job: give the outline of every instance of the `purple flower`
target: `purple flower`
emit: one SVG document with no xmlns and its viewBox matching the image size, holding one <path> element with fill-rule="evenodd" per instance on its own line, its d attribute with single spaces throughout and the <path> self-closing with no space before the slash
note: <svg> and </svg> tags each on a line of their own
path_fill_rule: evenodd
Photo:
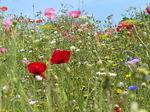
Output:
<svg viewBox="0 0 150 112">
<path fill-rule="evenodd" d="M 148 76 L 145 76 L 145 79 L 150 79 Z"/>
<path fill-rule="evenodd" d="M 135 64 L 141 60 L 138 59 L 134 59 L 131 61 Z"/>
<path fill-rule="evenodd" d="M 125 63 L 127 65 L 135 64 L 141 60 L 138 59 L 134 59 L 130 61 Z"/>
<path fill-rule="evenodd" d="M 138 89 L 138 86 L 136 85 L 131 86 L 127 87 L 130 89 L 128 90 L 133 90 Z"/>
</svg>

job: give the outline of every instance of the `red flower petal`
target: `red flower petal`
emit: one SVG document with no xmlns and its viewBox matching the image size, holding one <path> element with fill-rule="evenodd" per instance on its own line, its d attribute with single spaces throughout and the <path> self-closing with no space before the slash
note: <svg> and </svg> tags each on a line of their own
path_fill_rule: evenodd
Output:
<svg viewBox="0 0 150 112">
<path fill-rule="evenodd" d="M 45 71 L 47 67 L 45 63 L 39 62 L 36 62 L 28 64 L 28 68 L 29 72 L 35 75 L 39 75 L 43 77 L 44 78 L 46 78 L 45 74 L 44 76 L 44 71 Z"/>
<path fill-rule="evenodd" d="M 51 64 L 56 64 L 67 63 L 69 61 L 70 57 L 70 52 L 65 50 L 61 51 L 62 50 L 55 50 L 53 54 L 51 59 L 50 60 Z"/>
<path fill-rule="evenodd" d="M 0 9 L 3 11 L 5 11 L 9 9 L 6 7 L 1 7 Z"/>
</svg>

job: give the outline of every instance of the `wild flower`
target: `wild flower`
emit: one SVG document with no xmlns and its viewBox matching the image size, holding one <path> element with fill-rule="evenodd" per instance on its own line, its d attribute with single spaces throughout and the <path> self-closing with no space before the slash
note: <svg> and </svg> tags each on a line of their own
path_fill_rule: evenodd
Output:
<svg viewBox="0 0 150 112">
<path fill-rule="evenodd" d="M 136 85 L 131 86 L 127 87 L 130 89 L 128 90 L 133 90 L 138 89 L 138 86 Z"/>
<path fill-rule="evenodd" d="M 56 49 L 53 53 L 50 59 L 49 60 L 52 66 L 54 64 L 58 64 L 67 63 L 69 61 L 70 57 L 71 56 L 69 51 Z"/>
<path fill-rule="evenodd" d="M 4 48 L 0 48 L 0 53 L 2 53 L 6 51 L 6 49 Z"/>
<path fill-rule="evenodd" d="M 71 50 L 75 50 L 77 48 L 75 46 L 71 46 L 70 49 Z"/>
<path fill-rule="evenodd" d="M 34 22 L 39 23 L 43 22 L 41 21 L 43 20 L 37 20 Z"/>
<path fill-rule="evenodd" d="M 106 75 L 108 73 L 104 72 L 98 72 L 95 74 L 100 75 Z M 115 73 L 109 73 L 110 76 L 114 76 L 114 77 L 118 75 Z"/>
<path fill-rule="evenodd" d="M 114 33 L 114 30 L 110 29 L 108 30 L 106 30 L 106 34 L 111 35 Z"/>
<path fill-rule="evenodd" d="M 29 104 L 34 104 L 40 102 L 37 100 L 35 101 L 29 101 Z"/>
<path fill-rule="evenodd" d="M 47 67 L 45 63 L 39 62 L 32 62 L 34 63 L 29 63 L 27 66 L 30 73 L 34 74 L 34 76 L 38 75 L 46 79 L 46 75 L 45 77 L 44 73 Z"/>
<path fill-rule="evenodd" d="M 141 61 L 138 59 L 134 59 L 130 61 L 125 63 L 127 65 L 135 64 Z"/>
<path fill-rule="evenodd" d="M 8 10 L 8 8 L 3 6 L 3 7 L 0 8 L 0 10 L 4 11 Z"/>
<path fill-rule="evenodd" d="M 149 5 L 146 9 L 147 13 L 150 14 L 150 7 Z"/>
<path fill-rule="evenodd" d="M 44 16 L 45 16 L 49 19 L 56 20 L 56 15 L 53 8 L 49 8 L 44 11 Z"/>
<path fill-rule="evenodd" d="M 122 94 L 122 89 L 117 89 L 116 92 L 120 94 L 121 92 Z"/>
<path fill-rule="evenodd" d="M 41 76 L 37 75 L 35 77 L 36 80 L 42 80 L 43 78 Z"/>
<path fill-rule="evenodd" d="M 119 106 L 118 105 L 113 109 L 117 112 L 121 112 L 121 110 Z"/>
<path fill-rule="evenodd" d="M 11 19 L 6 19 L 3 23 L 2 21 L 3 26 L 7 26 L 12 25 L 12 21 L 14 20 Z"/>
<path fill-rule="evenodd" d="M 73 11 L 69 12 L 69 15 L 67 16 L 74 18 L 78 18 L 80 16 L 81 12 L 82 11 Z"/>
</svg>

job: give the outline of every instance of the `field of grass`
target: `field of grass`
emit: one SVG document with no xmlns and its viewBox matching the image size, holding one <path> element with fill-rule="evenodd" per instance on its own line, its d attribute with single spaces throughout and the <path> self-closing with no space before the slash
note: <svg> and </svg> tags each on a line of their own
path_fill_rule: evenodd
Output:
<svg viewBox="0 0 150 112">
<path fill-rule="evenodd" d="M 0 19 L 1 23 L 0 28 L 0 101 L 0 112 L 149 112 L 150 110 L 150 15 L 145 11 L 139 11 L 134 16 L 123 18 L 122 22 L 117 25 L 112 24 L 112 15 L 107 18 L 105 26 L 103 26 L 99 20 L 95 20 L 92 16 L 83 14 L 78 17 L 68 17 L 68 12 L 56 15 L 56 20 L 51 18 L 47 19 L 32 20 L 25 16 L 19 16 L 11 15 L 11 17 L 6 17 L 4 12 Z M 45 63 L 47 67 L 45 71 L 43 71 L 46 78 L 40 79 L 34 77 L 38 75 L 29 71 L 28 65 L 35 62 L 40 62 Z M 63 50 L 70 52 L 70 57 L 68 61 L 64 63 L 62 60 L 55 64 L 51 62 L 52 56 L 56 49 Z M 12 21 L 8 20 L 8 24 L 4 24 L 5 20 L 11 18 Z M 65 58 L 66 55 L 61 55 L 59 56 Z M 132 10 L 136 10 L 133 7 Z"/>
</svg>

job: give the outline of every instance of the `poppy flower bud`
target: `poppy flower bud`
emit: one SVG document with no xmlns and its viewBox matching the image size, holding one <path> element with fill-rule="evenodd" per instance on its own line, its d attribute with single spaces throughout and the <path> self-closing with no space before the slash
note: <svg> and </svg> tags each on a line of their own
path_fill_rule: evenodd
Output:
<svg viewBox="0 0 150 112">
<path fill-rule="evenodd" d="M 15 25 L 16 26 L 18 22 L 19 21 L 15 20 L 13 21 L 13 25 Z"/>
<path fill-rule="evenodd" d="M 54 80 L 57 81 L 58 81 L 58 77 L 55 75 L 53 75 Z"/>
<path fill-rule="evenodd" d="M 102 61 L 103 60 L 99 60 L 97 63 L 98 68 L 99 67 L 103 64 Z"/>
<path fill-rule="evenodd" d="M 108 78 L 110 77 L 110 73 L 108 72 L 107 71 L 105 75 L 107 79 Z"/>
<path fill-rule="evenodd" d="M 69 74 L 71 71 L 69 67 L 66 67 L 66 70 Z"/>
<path fill-rule="evenodd" d="M 17 78 L 13 78 L 12 80 L 15 84 L 16 83 L 18 82 L 17 79 Z"/>
</svg>

